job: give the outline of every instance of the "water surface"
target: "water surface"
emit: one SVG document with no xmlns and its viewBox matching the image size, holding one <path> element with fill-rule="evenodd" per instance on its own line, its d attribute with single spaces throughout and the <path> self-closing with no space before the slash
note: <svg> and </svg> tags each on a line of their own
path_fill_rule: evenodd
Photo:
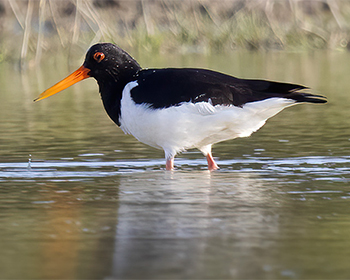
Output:
<svg viewBox="0 0 350 280">
<path fill-rule="evenodd" d="M 348 65 L 349 53 L 234 53 L 230 57 L 200 57 L 196 55 L 181 57 L 139 57 L 140 64 L 151 67 L 182 66 L 210 68 L 241 77 L 270 79 L 304 84 L 312 88 L 313 92 L 326 95 L 330 102 L 326 105 L 305 104 L 289 108 L 270 120 L 262 129 L 249 138 L 229 141 L 215 145 L 213 151 L 221 170 L 210 173 L 206 170 L 206 161 L 198 151 L 188 151 L 174 161 L 177 168 L 174 172 L 165 172 L 162 152 L 146 146 L 126 135 L 109 120 L 102 107 L 96 83 L 92 80 L 83 82 L 53 97 L 38 103 L 31 102 L 43 90 L 79 67 L 79 63 L 69 66 L 63 61 L 50 61 L 20 74 L 12 64 L 0 64 L 2 90 L 0 108 L 0 277 L 9 279 L 28 278 L 94 279 L 133 278 L 166 279 L 182 278 L 233 279 L 282 279 L 349 278 L 350 243 L 348 238 L 350 230 L 350 179 Z"/>
</svg>

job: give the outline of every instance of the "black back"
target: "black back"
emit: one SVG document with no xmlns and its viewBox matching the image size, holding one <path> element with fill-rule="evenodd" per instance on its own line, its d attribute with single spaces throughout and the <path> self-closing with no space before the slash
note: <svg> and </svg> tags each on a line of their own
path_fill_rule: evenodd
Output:
<svg viewBox="0 0 350 280">
<path fill-rule="evenodd" d="M 183 102 L 210 102 L 214 105 L 220 104 L 225 105 L 229 105 L 242 106 L 247 103 L 266 99 L 274 97 L 280 97 L 294 100 L 300 102 L 325 103 L 326 101 L 323 97 L 302 92 L 306 87 L 300 85 L 261 80 L 255 80 L 241 79 L 210 70 L 185 68 L 183 69 L 169 68 L 167 69 L 151 69 L 139 71 L 136 77 L 139 86 L 132 89 L 131 94 L 134 101 L 138 104 L 145 103 L 149 104 L 151 108 L 164 108 L 181 104 Z"/>
</svg>

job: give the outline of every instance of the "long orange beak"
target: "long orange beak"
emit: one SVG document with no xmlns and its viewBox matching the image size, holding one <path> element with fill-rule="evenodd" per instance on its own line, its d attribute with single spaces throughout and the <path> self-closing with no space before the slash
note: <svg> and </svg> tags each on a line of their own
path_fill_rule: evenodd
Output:
<svg viewBox="0 0 350 280">
<path fill-rule="evenodd" d="M 58 83 L 46 90 L 42 93 L 35 99 L 34 98 L 34 102 L 39 101 L 55 94 L 67 88 L 80 81 L 90 77 L 89 73 L 91 69 L 84 67 L 86 66 L 81 66 L 81 67 Z"/>
</svg>

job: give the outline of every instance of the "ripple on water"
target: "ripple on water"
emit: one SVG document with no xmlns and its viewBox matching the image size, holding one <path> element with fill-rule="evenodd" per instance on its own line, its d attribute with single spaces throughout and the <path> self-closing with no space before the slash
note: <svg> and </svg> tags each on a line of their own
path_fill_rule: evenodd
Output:
<svg viewBox="0 0 350 280">
<path fill-rule="evenodd" d="M 68 160 L 31 162 L 29 167 L 28 162 L 8 163 L 0 163 L 0 180 L 38 179 L 42 178 L 56 180 L 86 180 L 90 178 L 101 177 L 108 177 L 133 172 L 142 172 L 156 170 L 164 170 L 163 159 L 154 159 L 152 160 L 104 161 L 99 160 L 93 161 L 80 161 Z M 221 168 L 218 172 L 238 172 L 255 173 L 263 176 L 266 180 L 290 176 L 294 177 L 306 177 L 318 181 L 346 181 L 350 179 L 345 176 L 350 173 L 350 157 L 306 157 L 284 158 L 250 157 L 230 160 L 218 160 L 218 163 Z M 206 161 L 203 159 L 192 159 L 178 158 L 175 163 L 177 170 L 190 171 L 194 169 L 206 169 Z M 94 157 L 101 154 L 83 154 L 82 157 Z"/>
</svg>

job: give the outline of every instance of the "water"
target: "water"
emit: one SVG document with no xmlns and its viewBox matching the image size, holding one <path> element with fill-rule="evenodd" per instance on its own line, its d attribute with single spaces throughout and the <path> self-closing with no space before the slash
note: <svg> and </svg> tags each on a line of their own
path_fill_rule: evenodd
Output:
<svg viewBox="0 0 350 280">
<path fill-rule="evenodd" d="M 62 93 L 38 103 L 31 102 L 40 92 L 66 75 L 80 65 L 67 67 L 64 60 L 55 67 L 50 60 L 39 69 L 20 74 L 10 63 L 0 65 L 2 91 L 0 109 L 0 278 L 123 279 L 139 278 L 158 279 L 190 278 L 195 279 L 272 279 L 349 278 L 350 243 L 348 238 L 350 229 L 350 177 L 349 124 L 348 63 L 350 57 L 349 53 L 233 53 L 231 57 L 141 57 L 140 61 L 143 66 L 186 66 L 212 68 L 241 77 L 272 79 L 307 84 L 317 93 L 327 95 L 329 103 L 325 105 L 302 105 L 289 108 L 272 119 L 258 132 L 249 138 L 225 142 L 214 146 L 213 152 L 221 169 L 210 174 L 206 169 L 206 161 L 200 153 L 192 150 L 176 158 L 174 172 L 165 172 L 163 153 L 148 147 L 125 135 L 108 119 L 102 107 L 95 82 L 85 81 Z"/>
</svg>

